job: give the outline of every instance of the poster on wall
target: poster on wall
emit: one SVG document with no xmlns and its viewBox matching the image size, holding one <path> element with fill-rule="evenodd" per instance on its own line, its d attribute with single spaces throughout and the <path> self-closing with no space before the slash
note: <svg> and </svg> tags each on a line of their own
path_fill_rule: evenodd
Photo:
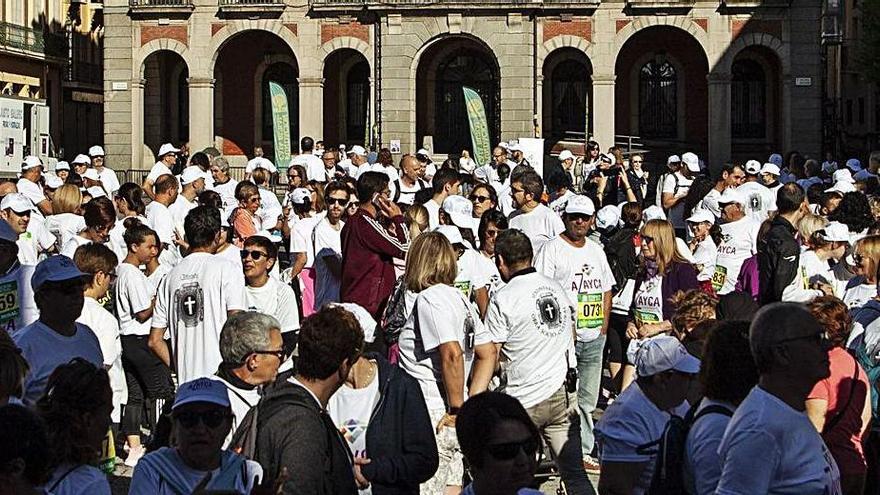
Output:
<svg viewBox="0 0 880 495">
<path fill-rule="evenodd" d="M 521 138 L 517 141 L 523 151 L 524 157 L 537 173 L 543 177 L 544 145 L 544 138 Z"/>
</svg>

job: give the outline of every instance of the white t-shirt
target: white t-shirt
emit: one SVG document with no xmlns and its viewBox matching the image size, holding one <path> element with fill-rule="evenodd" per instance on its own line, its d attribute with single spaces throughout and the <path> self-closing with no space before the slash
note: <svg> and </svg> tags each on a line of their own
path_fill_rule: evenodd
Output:
<svg viewBox="0 0 880 495">
<path fill-rule="evenodd" d="M 642 282 L 638 289 L 634 294 L 633 304 L 634 308 L 634 318 L 638 324 L 658 323 L 664 321 L 663 312 L 663 304 L 662 287 L 663 279 L 659 274 Z"/>
<path fill-rule="evenodd" d="M 218 193 L 221 197 L 224 211 L 229 212 L 238 205 L 238 201 L 235 197 L 235 190 L 238 184 L 236 180 L 230 178 L 228 181 L 222 184 L 216 183 L 214 185 L 213 190 Z"/>
<path fill-rule="evenodd" d="M 820 281 L 834 285 L 835 278 L 831 269 L 827 262 L 820 260 L 814 251 L 808 250 L 802 252 L 799 257 L 799 264 L 797 274 L 789 285 L 783 291 L 781 300 L 787 302 L 808 302 L 823 295 L 822 291 L 810 288 L 812 282 Z"/>
<path fill-rule="evenodd" d="M 439 224 L 439 212 L 441 208 L 441 204 L 439 206 L 433 198 L 423 204 L 428 214 L 428 219 L 429 229 L 432 230 L 436 228 Z"/>
<path fill-rule="evenodd" d="M 722 224 L 721 229 L 724 241 L 717 248 L 716 268 L 712 280 L 713 287 L 720 296 L 734 291 L 741 267 L 744 261 L 757 252 L 757 237 L 761 222 L 747 216 L 739 220 Z"/>
<path fill-rule="evenodd" d="M 39 247 L 37 241 L 30 232 L 25 232 L 19 235 L 19 238 L 16 242 L 18 249 L 18 261 L 23 265 L 31 265 L 36 266 L 39 261 Z"/>
<path fill-rule="evenodd" d="M 67 242 L 63 245 L 61 249 L 60 254 L 68 257 L 72 260 L 78 247 L 92 243 L 92 241 L 80 235 L 76 235 L 69 238 Z"/>
<path fill-rule="evenodd" d="M 154 182 L 160 177 L 164 175 L 172 175 L 171 170 L 163 162 L 159 161 L 154 164 L 147 176 L 146 179 L 147 180 Z"/>
<path fill-rule="evenodd" d="M 569 199 L 576 194 L 570 190 L 566 190 L 566 192 L 561 196 L 550 202 L 549 207 L 552 211 L 558 215 L 562 215 Z"/>
<path fill-rule="evenodd" d="M 632 491 L 632 495 L 642 495 L 649 488 L 657 453 L 640 452 L 638 447 L 659 440 L 670 418 L 669 412 L 660 410 L 645 395 L 637 383 L 631 383 L 607 409 L 594 428 L 601 463 L 602 462 L 647 463 Z M 686 414 L 689 406 L 685 400 L 671 411 L 675 415 L 682 417 Z"/>
<path fill-rule="evenodd" d="M 179 495 L 179 491 L 171 486 L 160 473 L 160 466 L 172 466 L 177 468 L 173 478 L 180 481 L 185 493 L 189 493 L 208 475 L 207 471 L 196 470 L 187 466 L 177 452 L 176 448 L 168 447 L 163 447 L 158 450 L 150 453 L 140 459 L 134 471 L 130 484 L 129 495 Z M 237 477 L 233 486 L 215 486 L 209 481 L 206 487 L 207 491 L 215 490 L 227 493 L 232 490 L 237 493 L 250 493 L 256 481 L 262 478 L 263 474 L 262 468 L 257 462 L 247 460 L 245 464 L 245 475 Z M 222 468 L 234 454 L 228 451 L 222 451 L 221 467 L 212 471 L 211 480 L 216 479 Z M 161 456 L 166 461 L 158 461 Z"/>
<path fill-rule="evenodd" d="M 211 379 L 221 382 L 226 386 L 233 415 L 233 425 L 223 445 L 224 449 L 228 447 L 236 430 L 252 407 L 257 405 L 260 399 L 260 391 L 259 387 L 255 387 L 249 390 L 238 388 L 234 386 L 219 376 L 215 376 Z"/>
<path fill-rule="evenodd" d="M 848 284 L 843 296 L 843 301 L 851 310 L 862 306 L 868 301 L 876 297 L 878 293 L 876 284 L 865 283 L 865 279 L 862 275 L 852 279 Z"/>
<path fill-rule="evenodd" d="M 172 246 L 175 236 L 175 223 L 172 215 L 168 207 L 157 201 L 152 201 L 146 208 L 146 218 L 149 225 L 157 234 L 160 242 Z"/>
<path fill-rule="evenodd" d="M 62 464 L 54 470 L 50 479 L 43 487 L 47 490 L 52 487 L 51 495 L 111 495 L 111 491 L 107 476 L 98 468 L 88 465 L 81 465 L 72 470 L 73 466 L 69 464 Z"/>
<path fill-rule="evenodd" d="M 345 222 L 339 221 L 339 230 L 334 229 L 325 218 L 318 223 L 313 230 L 315 255 L 314 266 L 316 272 L 315 295 L 315 308 L 320 308 L 328 302 L 339 302 L 340 294 L 341 278 L 334 276 L 323 257 L 330 256 L 334 257 L 341 262 L 342 256 L 341 249 L 341 229 Z"/>
<path fill-rule="evenodd" d="M 442 343 L 457 342 L 463 351 L 464 369 L 464 376 L 469 376 L 474 356 L 473 347 L 478 344 L 489 343 L 490 339 L 478 315 L 464 298 L 459 290 L 447 285 L 437 284 L 422 291 L 417 295 L 415 305 L 404 326 L 399 337 L 400 359 L 399 366 L 418 381 L 423 393 L 429 411 L 445 411 L 445 395 L 441 392 L 442 382 L 439 348 Z"/>
<path fill-rule="evenodd" d="M 366 387 L 355 389 L 344 383 L 328 401 L 327 410 L 337 428 L 341 431 L 354 457 L 370 457 L 366 447 L 366 435 L 370 417 L 380 397 L 378 370 L 376 374 Z"/>
<path fill-rule="evenodd" d="M 528 213 L 522 213 L 520 209 L 512 213 L 510 217 L 509 226 L 512 229 L 519 229 L 529 237 L 533 249 L 533 253 L 537 253 L 542 245 L 546 242 L 556 237 L 565 230 L 564 224 L 559 216 L 548 207 L 542 204 L 540 204 Z"/>
<path fill-rule="evenodd" d="M 113 193 L 120 189 L 120 185 L 115 172 L 107 167 L 103 167 L 99 173 L 99 177 L 103 188 L 109 197 L 113 198 Z"/>
<path fill-rule="evenodd" d="M 575 308 L 575 325 L 578 341 L 589 342 L 598 338 L 605 320 L 604 294 L 611 291 L 615 281 L 603 248 L 591 240 L 586 238 L 584 247 L 574 247 L 562 237 L 562 235 L 544 244 L 535 258 L 534 265 L 537 270 L 560 284 L 568 295 L 570 305 Z"/>
<path fill-rule="evenodd" d="M 115 285 L 115 304 L 121 335 L 149 335 L 152 320 L 148 319 L 142 323 L 137 321 L 133 315 L 150 308 L 155 293 L 155 289 L 146 276 L 139 268 L 129 263 L 121 262 L 117 268 L 117 279 Z"/>
<path fill-rule="evenodd" d="M 413 186 L 407 186 L 402 179 L 397 179 L 399 180 L 389 182 L 390 193 L 390 197 L 393 201 L 397 194 L 398 184 L 400 189 L 399 196 L 395 201 L 399 204 L 403 204 L 410 205 L 414 204 L 415 197 L 416 193 L 430 186 L 424 181 L 420 179 L 416 180 Z"/>
<path fill-rule="evenodd" d="M 26 196 L 35 206 L 47 199 L 40 185 L 26 178 L 22 178 L 18 180 L 16 185 L 18 192 Z M 42 219 L 42 214 L 39 215 Z"/>
<path fill-rule="evenodd" d="M 721 413 L 709 413 L 700 417 L 689 430 L 685 445 L 684 476 L 685 482 L 689 492 L 695 495 L 713 495 L 721 473 L 721 461 L 718 455 L 717 450 L 731 417 Z M 732 405 L 707 398 L 703 398 L 696 412 L 697 414 L 710 405 L 724 407 L 733 413 L 735 409 Z"/>
<path fill-rule="evenodd" d="M 756 386 L 739 406 L 730 421 L 718 448 L 723 467 L 716 493 L 720 495 L 748 494 L 801 495 L 841 494 L 839 470 L 831 454 L 805 412 L 796 411 L 776 397 Z"/>
<path fill-rule="evenodd" d="M 38 319 L 39 312 L 35 304 L 31 282 L 35 267 L 31 265 L 19 265 L 0 278 L 0 327 L 4 328 L 14 339 L 17 332 Z"/>
<path fill-rule="evenodd" d="M 198 206 L 198 202 L 196 201 L 191 202 L 182 194 L 179 193 L 174 203 L 167 208 L 167 212 L 171 215 L 172 224 L 177 236 L 183 240 L 185 232 L 184 227 L 185 218 L 191 210 Z M 151 205 L 147 207 L 146 211 L 148 218 L 150 218 L 151 212 L 150 206 L 155 203 L 159 203 L 154 201 Z M 157 210 L 154 214 L 160 213 Z"/>
<path fill-rule="evenodd" d="M 669 193 L 673 194 L 675 198 L 682 198 L 686 196 L 693 181 L 693 179 L 686 178 L 681 174 L 677 172 L 666 176 L 663 183 L 662 193 Z M 684 201 L 680 201 L 669 210 L 667 216 L 669 220 L 675 228 L 683 228 L 687 226 L 684 217 Z"/>
<path fill-rule="evenodd" d="M 495 294 L 489 305 L 486 318 L 486 326 L 493 342 L 501 344 L 500 359 L 503 386 L 498 390 L 517 398 L 526 409 L 540 403 L 556 393 L 563 384 L 568 367 L 566 354 L 573 346 L 572 332 L 574 308 L 565 290 L 555 281 L 533 270 L 516 276 Z"/>
<path fill-rule="evenodd" d="M 261 205 L 256 214 L 259 217 L 264 228 L 271 230 L 276 225 L 279 216 L 283 214 L 283 210 L 277 196 L 272 191 L 259 187 L 259 192 L 261 200 Z"/>
<path fill-rule="evenodd" d="M 45 227 L 45 219 L 36 207 L 32 212 L 30 221 L 27 227 L 27 233 L 30 233 L 41 250 L 49 250 L 55 245 L 56 239 L 54 235 Z"/>
<path fill-rule="evenodd" d="M 468 301 L 472 301 L 476 291 L 489 285 L 492 273 L 486 270 L 486 264 L 482 261 L 485 257 L 475 250 L 470 249 L 466 249 L 457 262 L 458 272 L 455 281 L 453 285 L 460 290 Z"/>
<path fill-rule="evenodd" d="M 274 278 L 270 277 L 263 287 L 246 286 L 247 309 L 256 311 L 273 316 L 278 320 L 281 326 L 280 331 L 284 333 L 298 330 L 300 326 L 299 316 L 295 293 L 291 287 Z"/>
<path fill-rule="evenodd" d="M 70 238 L 85 230 L 86 226 L 84 219 L 81 215 L 77 215 L 73 213 L 61 213 L 48 216 L 45 222 L 46 227 L 56 238 L 56 247 L 60 250 Z M 114 230 L 120 225 L 120 221 L 114 226 Z"/>
<path fill-rule="evenodd" d="M 315 258 L 315 245 L 313 236 L 313 232 L 317 224 L 323 220 L 324 215 L 314 215 L 316 216 L 300 219 L 294 224 L 291 235 L 291 253 L 306 253 L 307 260 L 303 268 L 312 268 Z"/>
<path fill-rule="evenodd" d="M 757 182 L 745 182 L 736 189 L 746 197 L 747 201 L 745 208 L 746 213 L 751 216 L 756 220 L 762 222 L 768 218 L 769 212 L 776 210 L 776 202 L 775 191 L 770 190 L 764 185 Z"/>
<path fill-rule="evenodd" d="M 122 352 L 119 325 L 115 317 L 93 298 L 85 297 L 84 305 L 80 316 L 76 321 L 89 327 L 98 339 L 103 357 L 103 363 L 109 374 L 114 406 L 111 416 L 114 423 L 119 423 L 121 416 L 121 405 L 127 402 L 128 392 L 121 358 Z"/>
<path fill-rule="evenodd" d="M 208 253 L 197 252 L 188 255 L 167 275 L 160 285 L 152 320 L 152 328 L 166 328 L 169 332 L 174 353 L 178 357 L 176 365 L 179 383 L 184 383 L 197 378 L 213 376 L 222 360 L 219 350 L 220 332 L 227 318 L 227 311 L 247 309 L 244 274 L 228 261 Z"/>
<path fill-rule="evenodd" d="M 704 240 L 697 244 L 696 248 L 693 253 L 694 264 L 701 268 L 697 276 L 698 281 L 710 281 L 715 271 L 717 255 L 717 247 L 711 236 L 707 235 Z"/>
<path fill-rule="evenodd" d="M 77 357 L 83 358 L 99 367 L 104 366 L 104 359 L 98 339 L 91 329 L 84 325 L 76 322 L 76 333 L 70 337 L 61 335 L 38 320 L 15 333 L 13 337 L 16 344 L 21 350 L 30 367 L 29 371 L 24 381 L 22 402 L 28 406 L 32 406 L 43 394 L 49 376 L 57 366 L 64 364 Z"/>
<path fill-rule="evenodd" d="M 291 160 L 290 165 L 301 165 L 306 169 L 307 175 L 309 180 L 324 181 L 325 179 L 324 167 L 322 159 L 311 153 L 307 153 L 298 155 Z"/>
<path fill-rule="evenodd" d="M 242 250 L 233 244 L 227 244 L 224 250 L 220 251 L 214 254 L 219 257 L 227 260 L 231 262 L 235 265 L 237 271 L 243 273 L 243 265 L 240 253 Z M 279 263 L 275 262 L 275 267 L 277 267 Z"/>
</svg>

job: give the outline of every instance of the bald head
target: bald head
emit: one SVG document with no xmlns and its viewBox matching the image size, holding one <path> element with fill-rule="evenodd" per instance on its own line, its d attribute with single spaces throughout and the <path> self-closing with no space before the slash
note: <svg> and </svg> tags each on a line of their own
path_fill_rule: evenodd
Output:
<svg viewBox="0 0 880 495">
<path fill-rule="evenodd" d="M 5 181 L 0 184 L 0 197 L 6 196 L 6 195 L 17 192 L 17 187 L 15 183 L 10 181 Z"/>
<path fill-rule="evenodd" d="M 812 314 L 801 304 L 780 302 L 766 305 L 757 312 L 751 324 L 749 337 L 751 350 L 760 372 L 770 371 L 782 364 L 789 364 L 776 362 L 778 355 L 773 350 L 782 344 L 802 340 L 808 340 L 823 333 L 823 329 Z"/>
</svg>

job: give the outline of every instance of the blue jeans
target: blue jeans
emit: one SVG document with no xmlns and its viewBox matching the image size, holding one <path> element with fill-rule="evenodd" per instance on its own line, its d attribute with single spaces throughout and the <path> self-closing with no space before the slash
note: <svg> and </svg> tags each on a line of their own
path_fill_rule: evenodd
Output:
<svg viewBox="0 0 880 495">
<path fill-rule="evenodd" d="M 577 408 L 580 419 L 581 441 L 583 456 L 588 456 L 592 451 L 595 443 L 595 439 L 593 431 L 594 425 L 592 414 L 596 408 L 600 389 L 603 359 L 606 336 L 602 335 L 590 342 L 575 342 L 578 374 Z"/>
</svg>

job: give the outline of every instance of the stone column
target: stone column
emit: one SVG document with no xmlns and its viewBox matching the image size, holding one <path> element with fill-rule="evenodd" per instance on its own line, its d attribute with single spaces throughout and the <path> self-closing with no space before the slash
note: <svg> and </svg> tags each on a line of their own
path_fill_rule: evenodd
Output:
<svg viewBox="0 0 880 495">
<path fill-rule="evenodd" d="M 731 81 L 732 77 L 730 73 L 720 73 L 712 72 L 707 75 L 708 85 L 708 158 L 707 163 L 710 173 L 714 176 L 723 164 L 731 160 L 732 143 L 731 122 L 730 112 L 731 108 Z"/>
<path fill-rule="evenodd" d="M 544 74 L 538 73 L 535 80 L 537 101 L 536 102 L 534 119 L 539 127 L 538 132 L 536 137 L 543 138 L 546 134 L 547 130 L 544 125 L 544 111 L 543 100 L 544 86 L 543 88 L 544 80 Z"/>
<path fill-rule="evenodd" d="M 187 79 L 189 91 L 189 144 L 191 150 L 200 150 L 210 146 L 214 146 L 214 89 L 215 79 L 191 77 Z"/>
<path fill-rule="evenodd" d="M 613 145 L 615 141 L 615 85 L 616 75 L 609 73 L 593 73 L 592 79 L 593 117 L 592 115 L 593 127 L 593 134 L 594 138 L 600 145 L 602 149 L 606 149 Z"/>
<path fill-rule="evenodd" d="M 323 97 L 324 79 L 321 77 L 298 77 L 299 93 L 299 138 L 309 136 L 316 140 L 321 139 L 323 134 Z M 297 150 L 299 149 L 299 142 L 292 142 L 292 147 Z"/>
<path fill-rule="evenodd" d="M 131 103 L 131 169 L 144 169 L 145 165 L 150 166 L 145 162 L 153 157 L 144 157 L 144 150 L 145 146 L 144 139 L 144 88 L 146 83 L 146 79 L 134 79 L 130 81 Z"/>
</svg>

